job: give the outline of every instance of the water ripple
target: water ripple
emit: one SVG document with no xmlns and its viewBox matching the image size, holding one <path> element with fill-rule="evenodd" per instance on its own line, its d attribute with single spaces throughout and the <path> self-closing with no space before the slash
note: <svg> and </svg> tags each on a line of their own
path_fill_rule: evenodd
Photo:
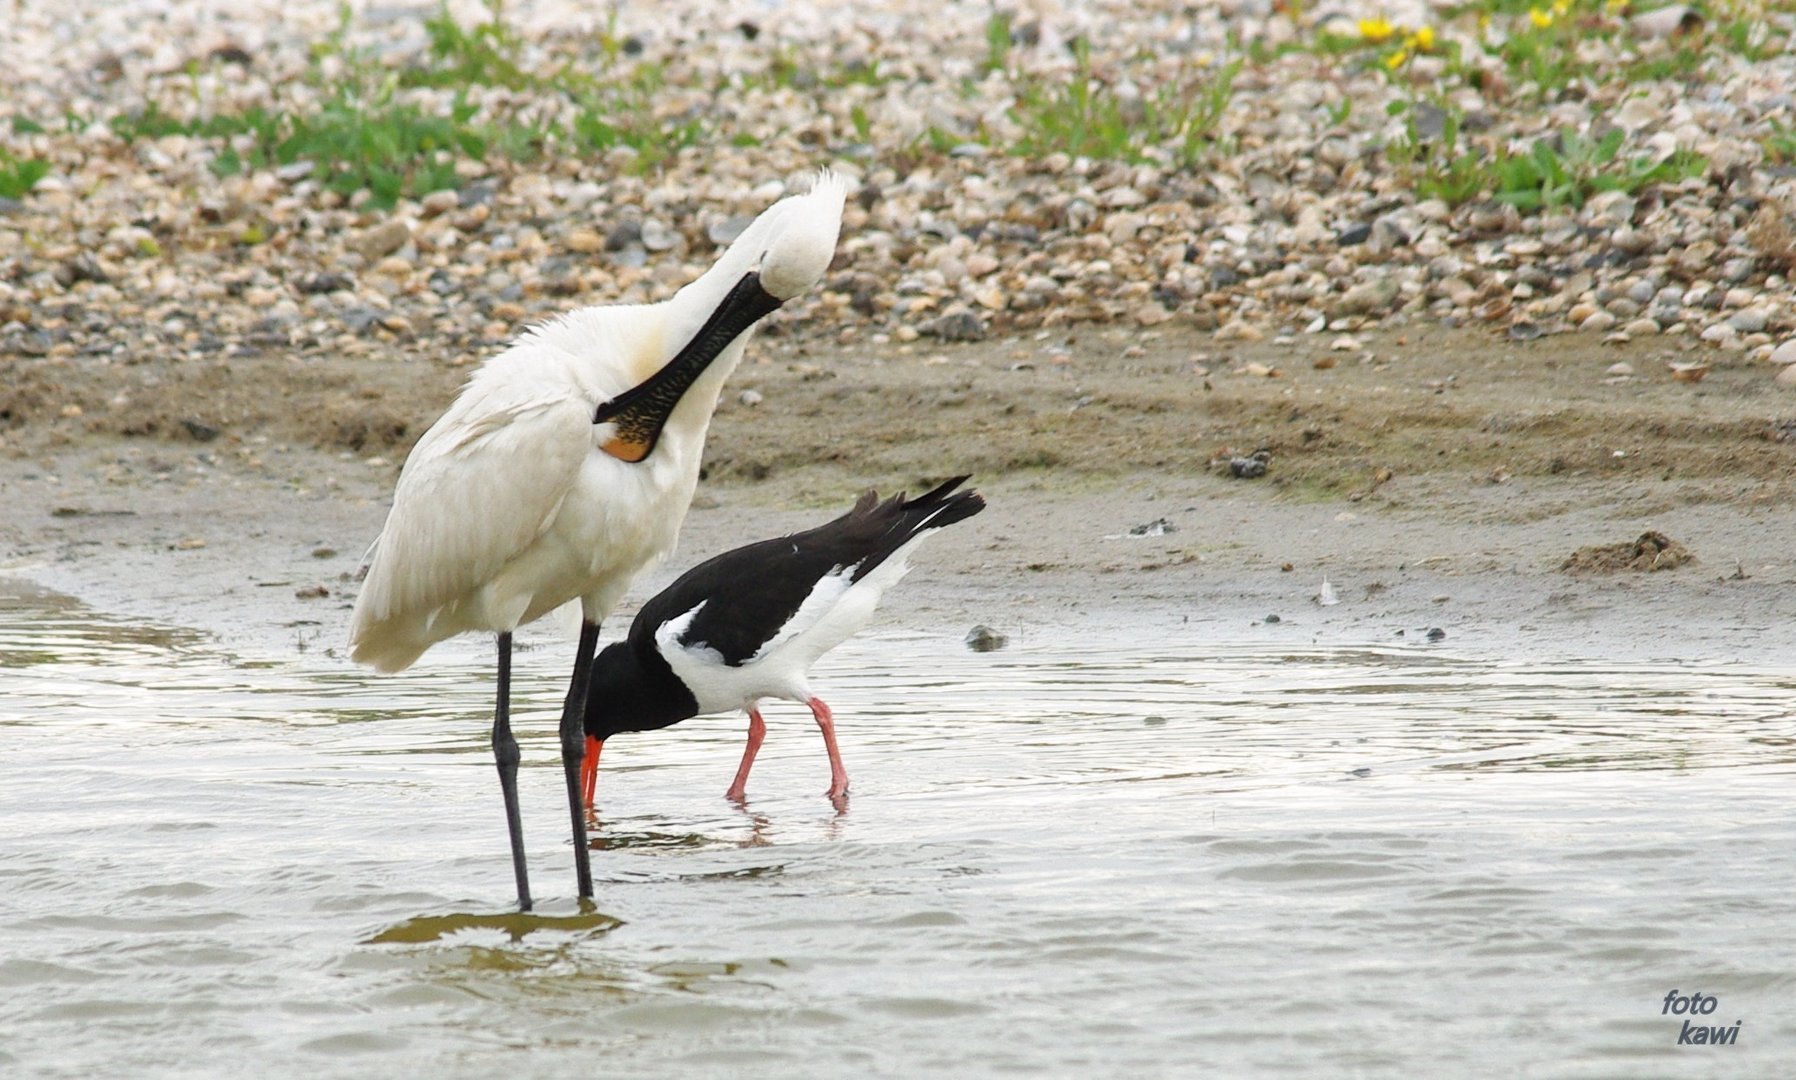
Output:
<svg viewBox="0 0 1796 1080">
<path fill-rule="evenodd" d="M 1313 649 L 1266 653 L 1159 630 L 1105 642 L 1040 640 L 984 655 L 933 635 L 864 636 L 826 659 L 814 681 L 835 709 L 854 791 L 842 812 L 821 797 L 828 765 L 806 710 L 775 704 L 746 808 L 721 799 L 745 736 L 741 717 L 708 718 L 607 744 L 593 854 L 601 908 L 575 905 L 554 731 L 562 686 L 546 652 L 527 655 L 516 686 L 526 833 L 540 912 L 516 915 L 486 735 L 493 682 L 481 648 L 455 649 L 402 676 L 372 677 L 315 654 L 247 665 L 202 635 L 108 618 L 52 595 L 0 589 L 0 816 L 9 839 L 0 856 L 0 1023 L 9 1034 L 0 1061 L 39 1076 L 221 1074 L 255 1059 L 269 1076 L 561 1076 L 593 1065 L 617 1075 L 1033 1073 L 1454 1075 L 1473 1059 L 1490 1074 L 1699 1072 L 1722 1059 L 1680 1057 L 1661 1000 L 1673 988 L 1717 995 L 1749 1033 L 1716 1070 L 1773 1076 L 1796 1036 L 1785 1002 L 1796 985 L 1796 871 L 1787 792 L 1796 762 L 1796 679 L 1747 664 L 1473 663 L 1430 649 Z"/>
</svg>

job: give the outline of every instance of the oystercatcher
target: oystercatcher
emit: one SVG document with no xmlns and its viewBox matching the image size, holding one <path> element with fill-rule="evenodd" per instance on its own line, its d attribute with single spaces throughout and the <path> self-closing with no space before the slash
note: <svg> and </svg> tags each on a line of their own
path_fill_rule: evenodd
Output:
<svg viewBox="0 0 1796 1080">
<path fill-rule="evenodd" d="M 806 194 L 781 201 L 763 212 L 701 277 L 661 304 L 590 306 L 533 329 L 474 373 L 452 406 L 419 440 L 403 468 L 385 526 L 370 551 L 366 577 L 355 606 L 350 648 L 353 659 L 387 672 L 406 668 L 433 644 L 466 631 L 498 634 L 498 685 L 492 741 L 502 787 L 520 907 L 532 908 L 515 784 L 519 753 L 508 719 L 512 631 L 567 603 L 579 601 L 583 624 L 560 729 L 581 898 L 592 896 L 580 790 L 581 725 L 598 627 L 642 568 L 670 553 L 694 492 L 707 430 L 724 380 L 741 359 L 750 329 L 758 320 L 817 283 L 833 257 L 846 190 L 841 178 L 824 171 Z"/>
<path fill-rule="evenodd" d="M 816 528 L 734 549 L 697 565 L 645 604 L 632 623 L 626 639 L 607 646 L 595 657 L 585 719 L 584 804 L 591 810 L 601 745 L 614 734 L 663 728 L 697 715 L 745 709 L 749 718 L 747 745 L 727 797 L 739 801 L 765 732 L 759 702 L 774 697 L 808 705 L 821 731 L 831 766 L 830 798 L 840 799 L 849 788 L 829 708 L 808 686 L 808 673 L 815 660 L 869 623 L 882 594 L 907 572 L 910 553 L 929 533 L 979 513 L 986 504 L 976 491 L 955 491 L 967 478 L 955 477 L 914 500 L 900 495 L 881 503 L 874 491 L 865 492 L 848 513 Z"/>
</svg>

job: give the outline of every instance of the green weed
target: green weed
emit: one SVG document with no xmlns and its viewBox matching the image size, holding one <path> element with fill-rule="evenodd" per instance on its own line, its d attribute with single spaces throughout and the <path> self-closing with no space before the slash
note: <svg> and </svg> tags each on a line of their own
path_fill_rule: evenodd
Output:
<svg viewBox="0 0 1796 1080">
<path fill-rule="evenodd" d="M 425 23 L 431 44 L 425 62 L 397 73 L 384 69 L 349 44 L 350 8 L 342 7 L 337 31 L 313 49 L 312 80 L 323 92 L 320 104 L 308 111 L 253 108 L 240 112 L 200 113 L 186 120 L 154 102 L 138 112 L 113 117 L 109 126 L 125 141 L 179 135 L 219 140 L 222 144 L 211 166 L 225 175 L 310 161 L 319 184 L 346 197 L 367 190 L 369 204 L 376 208 L 458 184 L 457 162 L 492 158 L 526 162 L 538 157 L 551 141 L 563 140 L 584 152 L 602 152 L 621 145 L 638 150 L 640 167 L 648 168 L 702 136 L 698 120 L 655 121 L 651 104 L 663 81 L 658 64 L 640 64 L 621 82 L 603 82 L 586 75 L 561 79 L 555 92 L 569 94 L 576 107 L 566 128 L 526 118 L 520 110 L 486 117 L 459 92 L 446 107 L 424 105 L 403 94 L 407 88 L 482 85 L 543 89 L 545 84 L 522 69 L 520 41 L 504 19 L 503 0 L 485 0 L 490 19 L 470 28 L 456 23 L 445 6 Z M 72 114 L 66 120 L 71 132 L 85 128 L 88 121 Z M 328 78 L 323 61 L 328 57 L 340 62 Z"/>
<path fill-rule="evenodd" d="M 430 43 L 429 53 L 435 64 L 409 69 L 401 75 L 401 85 L 443 88 L 479 84 L 521 89 L 536 85 L 536 81 L 520 65 L 521 43 L 504 18 L 504 0 L 483 0 L 491 18 L 469 30 L 456 21 L 445 3 L 424 24 Z"/>
<path fill-rule="evenodd" d="M 1593 194 L 1613 190 L 1633 193 L 1650 184 L 1673 182 L 1704 174 L 1708 161 L 1701 155 L 1683 150 L 1658 163 L 1646 156 L 1624 157 L 1619 154 L 1625 134 L 1617 129 L 1594 141 L 1567 130 L 1554 139 L 1539 139 L 1526 154 L 1500 154 L 1492 165 L 1496 198 L 1526 211 L 1567 206 L 1580 207 Z"/>
<path fill-rule="evenodd" d="M 1075 156 L 1116 157 L 1128 149 L 1128 123 L 1124 118 L 1124 106 L 1110 88 L 1092 85 L 1088 43 L 1081 39 L 1075 43 L 1076 68 L 1064 83 L 1049 85 L 1031 83 L 1018 87 L 1017 102 L 1010 114 L 1026 132 L 1014 150 L 1028 156 L 1041 156 L 1062 150 Z"/>
<path fill-rule="evenodd" d="M 857 60 L 848 62 L 838 71 L 830 74 L 822 80 L 823 85 L 830 87 L 842 87 L 851 85 L 880 86 L 885 84 L 888 80 L 887 76 L 879 70 L 878 58 L 865 62 Z"/>
<path fill-rule="evenodd" d="M 703 142 L 709 130 L 702 117 L 656 117 L 651 95 L 660 85 L 660 69 L 640 69 L 631 84 L 595 87 L 577 98 L 577 109 L 567 132 L 569 143 L 584 153 L 602 154 L 622 146 L 635 152 L 634 167 L 639 172 L 652 170 L 682 150 Z"/>
<path fill-rule="evenodd" d="M 1486 52 L 1500 58 L 1517 82 L 1531 83 L 1542 100 L 1552 98 L 1586 74 L 1586 67 L 1577 55 L 1578 32 L 1575 24 L 1565 19 L 1555 19 L 1549 26 L 1539 27 L 1524 18 L 1517 18 L 1521 25 L 1498 44 L 1485 46 Z"/>
<path fill-rule="evenodd" d="M 604 153 L 619 147 L 626 147 L 637 152 L 639 171 L 652 168 L 680 149 L 698 143 L 703 133 L 702 125 L 695 119 L 664 126 L 646 126 L 627 122 L 621 123 L 613 122 L 623 118 L 609 112 L 602 106 L 590 106 L 580 111 L 574 118 L 569 133 L 570 139 L 577 148 L 590 153 Z"/>
<path fill-rule="evenodd" d="M 925 144 L 937 154 L 947 155 L 967 140 L 951 132 L 945 131 L 936 126 L 932 125 L 924 130 L 913 145 Z"/>
<path fill-rule="evenodd" d="M 496 143 L 507 158 L 526 161 L 539 150 L 546 133 L 523 126 L 476 123 L 476 108 L 458 96 L 447 114 L 434 114 L 414 104 L 395 101 L 391 84 L 369 93 L 349 84 L 338 86 L 315 114 L 273 113 L 258 107 L 236 114 L 220 114 L 189 121 L 176 118 L 153 103 L 137 114 L 116 116 L 109 125 L 122 139 L 158 138 L 176 134 L 224 141 L 211 166 L 220 176 L 310 160 L 323 187 L 347 197 L 367 188 L 373 207 L 388 208 L 400 198 L 456 186 L 455 162 L 462 158 L 481 160 Z"/>
<path fill-rule="evenodd" d="M 372 205 L 386 209 L 403 196 L 418 196 L 455 185 L 455 160 L 459 157 L 482 160 L 493 136 L 492 128 L 472 123 L 476 108 L 458 97 L 447 116 L 431 114 L 414 105 L 395 102 L 387 92 L 368 100 L 347 91 L 328 101 L 316 116 L 292 118 L 287 133 L 270 147 L 265 140 L 259 146 L 272 163 L 285 165 L 306 159 L 315 163 L 322 185 L 346 197 L 367 187 Z"/>
<path fill-rule="evenodd" d="M 1012 16 L 1007 13 L 994 11 L 988 18 L 985 25 L 986 56 L 982 68 L 983 73 L 1007 71 L 1012 38 Z"/>
<path fill-rule="evenodd" d="M 1679 45 L 1671 50 L 1648 56 L 1638 56 L 1624 64 L 1622 70 L 1623 77 L 1631 82 L 1653 81 L 1667 79 L 1686 79 L 1698 75 L 1709 56 L 1700 41 Z"/>
<path fill-rule="evenodd" d="M 1240 58 L 1235 58 L 1218 69 L 1212 78 L 1197 85 L 1183 100 L 1188 103 L 1181 111 L 1176 100 L 1162 103 L 1163 111 L 1176 118 L 1175 128 L 1181 135 L 1181 164 L 1192 164 L 1212 139 L 1233 96 L 1235 81 L 1245 62 Z"/>
<path fill-rule="evenodd" d="M 1414 104 L 1400 101 L 1392 108 L 1407 112 L 1405 137 L 1386 147 L 1386 158 L 1408 175 L 1418 196 L 1422 198 L 1439 198 L 1453 207 L 1475 199 L 1494 185 L 1494 175 L 1487 160 L 1474 148 L 1460 146 L 1463 116 L 1456 108 L 1443 108 L 1442 129 L 1437 139 L 1425 139 L 1419 132 Z"/>
<path fill-rule="evenodd" d="M 1726 47 L 1746 60 L 1755 63 L 1770 59 L 1784 52 L 1790 45 L 1788 34 L 1778 34 L 1766 21 L 1737 17 L 1722 24 L 1717 31 L 1718 37 L 1726 43 Z"/>
<path fill-rule="evenodd" d="M 1796 129 L 1774 121 L 1771 124 L 1771 132 L 1760 142 L 1767 161 L 1773 164 L 1786 165 L 1796 162 Z"/>
<path fill-rule="evenodd" d="M 1239 57 L 1217 69 L 1209 78 L 1182 85 L 1165 85 L 1150 95 L 1123 96 L 1114 84 L 1094 79 L 1088 44 L 1081 39 L 1074 46 L 1075 68 L 1063 81 L 1049 81 L 1016 75 L 1016 103 L 1009 115 L 1024 131 L 1010 152 L 1030 157 L 1062 152 L 1077 156 L 1134 161 L 1150 161 L 1152 148 L 1168 152 L 1180 164 L 1189 164 L 1203 155 L 1233 94 L 1234 81 L 1244 63 Z"/>
<path fill-rule="evenodd" d="M 879 87 L 890 80 L 880 69 L 878 60 L 853 60 L 835 67 L 812 68 L 804 65 L 798 50 L 786 45 L 776 45 L 769 56 L 766 71 L 738 73 L 721 78 L 711 87 L 717 93 L 734 92 L 750 89 L 791 89 L 812 92 L 822 89 L 837 89 L 858 85 Z"/>
<path fill-rule="evenodd" d="M 0 197 L 17 200 L 23 198 L 50 170 L 49 162 L 37 157 L 18 157 L 5 147 L 0 145 Z"/>
<path fill-rule="evenodd" d="M 774 88 L 790 88 L 798 84 L 801 69 L 790 48 L 784 45 L 776 45 L 769 59 L 767 77 L 769 85 Z"/>
</svg>

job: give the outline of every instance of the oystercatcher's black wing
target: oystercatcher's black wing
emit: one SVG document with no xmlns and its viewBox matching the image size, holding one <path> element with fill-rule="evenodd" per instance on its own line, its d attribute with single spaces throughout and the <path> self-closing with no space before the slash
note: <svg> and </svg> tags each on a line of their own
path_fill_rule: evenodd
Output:
<svg viewBox="0 0 1796 1080">
<path fill-rule="evenodd" d="M 648 602 L 638 614 L 628 635 L 633 649 L 654 651 L 654 636 L 661 626 L 704 604 L 680 638 L 680 643 L 716 649 L 726 664 L 737 667 L 752 657 L 790 621 L 821 579 L 840 570 L 849 569 L 850 582 L 859 580 L 920 533 L 960 521 L 982 510 L 985 502 L 975 491 L 954 492 L 968 477 L 952 478 L 916 499 L 906 500 L 902 494 L 881 503 L 874 491 L 865 492 L 849 512 L 818 527 L 735 549 L 698 564 Z"/>
</svg>

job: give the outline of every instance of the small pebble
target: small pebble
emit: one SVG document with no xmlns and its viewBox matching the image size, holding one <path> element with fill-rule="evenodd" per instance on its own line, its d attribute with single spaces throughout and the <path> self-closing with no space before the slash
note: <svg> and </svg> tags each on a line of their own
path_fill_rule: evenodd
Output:
<svg viewBox="0 0 1796 1080">
<path fill-rule="evenodd" d="M 650 219 L 643 222 L 641 228 L 641 242 L 644 248 L 651 252 L 662 252 L 672 249 L 679 241 L 679 234 L 667 225 L 655 219 Z"/>
<path fill-rule="evenodd" d="M 1368 315 L 1384 313 L 1393 306 L 1401 294 L 1400 286 L 1393 280 L 1380 279 L 1355 286 L 1342 295 L 1335 305 L 1332 314 L 1336 316 Z"/>
<path fill-rule="evenodd" d="M 1265 336 L 1263 331 L 1252 325 L 1238 320 L 1221 325 L 1215 332 L 1214 339 L 1219 342 L 1252 342 L 1262 340 Z"/>
<path fill-rule="evenodd" d="M 1728 318 L 1728 324 L 1736 331 L 1743 334 L 1757 333 L 1764 330 L 1769 321 L 1769 314 L 1766 309 L 1759 307 L 1747 307 L 1736 312 Z"/>
<path fill-rule="evenodd" d="M 372 264 L 396 251 L 411 239 L 411 229 L 403 220 L 389 220 L 381 225 L 367 231 L 355 240 L 354 246 L 368 264 Z"/>
<path fill-rule="evenodd" d="M 583 254 L 591 254 L 605 249 L 605 239 L 592 229 L 580 229 L 574 231 L 567 236 L 564 242 L 565 248 L 572 252 Z"/>
<path fill-rule="evenodd" d="M 1006 636 L 983 624 L 979 624 L 973 627 L 965 637 L 965 644 L 971 650 L 977 652 L 995 651 L 1004 648 L 1008 640 Z"/>
<path fill-rule="evenodd" d="M 433 218 L 458 208 L 460 204 L 459 194 L 452 190 L 439 190 L 426 195 L 421 202 L 421 211 L 426 218 Z"/>
<path fill-rule="evenodd" d="M 707 236 L 713 244 L 723 247 L 733 242 L 747 227 L 754 220 L 751 215 L 734 215 L 708 226 Z"/>
<path fill-rule="evenodd" d="M 1253 479 L 1262 477 L 1266 474 L 1271 456 L 1267 451 L 1261 450 L 1250 456 L 1232 456 L 1227 459 L 1226 466 L 1229 475 L 1234 478 Z"/>
</svg>

